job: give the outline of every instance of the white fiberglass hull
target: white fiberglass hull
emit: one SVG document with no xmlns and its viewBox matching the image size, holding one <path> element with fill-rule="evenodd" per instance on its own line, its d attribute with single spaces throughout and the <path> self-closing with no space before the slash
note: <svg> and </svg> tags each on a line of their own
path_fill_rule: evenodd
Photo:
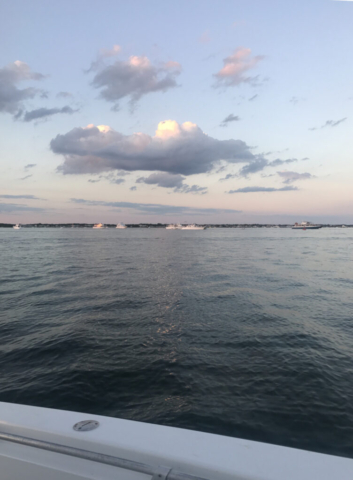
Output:
<svg viewBox="0 0 353 480">
<path fill-rule="evenodd" d="M 293 226 L 292 229 L 301 230 L 316 230 L 322 228 L 322 226 L 320 225 L 313 225 L 309 226 Z"/>
<path fill-rule="evenodd" d="M 123 480 L 192 480 L 208 479 L 213 480 L 315 480 L 351 480 L 353 476 L 353 460 L 349 459 L 211 434 L 94 415 L 4 403 L 0 403 L 0 448 L 1 478 L 8 480 L 77 480 L 81 479 L 102 480 L 118 479 Z M 92 420 L 99 423 L 98 428 L 90 431 L 74 431 L 73 425 L 86 420 Z"/>
<path fill-rule="evenodd" d="M 205 230 L 205 227 L 200 226 L 190 227 L 185 226 L 187 227 L 182 227 L 182 230 L 188 230 L 192 231 L 193 230 Z"/>
</svg>

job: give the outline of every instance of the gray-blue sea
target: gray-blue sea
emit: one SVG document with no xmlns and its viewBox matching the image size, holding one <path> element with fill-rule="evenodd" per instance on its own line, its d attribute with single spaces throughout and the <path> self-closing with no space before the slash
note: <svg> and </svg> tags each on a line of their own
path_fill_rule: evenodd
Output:
<svg viewBox="0 0 353 480">
<path fill-rule="evenodd" d="M 168 231 L 164 229 L 57 229 L 0 229 L 0 401 L 79 411 L 204 431 L 339 455 L 353 457 L 353 228 L 325 228 L 314 231 L 268 228 L 238 229 L 210 229 L 203 231 Z"/>
</svg>

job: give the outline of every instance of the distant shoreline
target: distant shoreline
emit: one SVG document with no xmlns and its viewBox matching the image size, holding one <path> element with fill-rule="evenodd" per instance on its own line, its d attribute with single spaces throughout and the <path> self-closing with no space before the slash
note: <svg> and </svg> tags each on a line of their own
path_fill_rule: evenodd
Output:
<svg viewBox="0 0 353 480">
<path fill-rule="evenodd" d="M 208 228 L 291 228 L 294 224 L 263 224 L 256 223 L 252 224 L 199 224 L 200 226 L 204 226 Z M 21 228 L 93 228 L 94 223 L 66 223 L 60 224 L 38 223 L 33 224 L 21 224 Z M 126 224 L 126 228 L 165 228 L 169 223 L 162 224 L 158 223 L 156 224 Z M 342 228 L 343 224 L 321 224 L 323 228 Z M 16 224 L 4 223 L 0 223 L 0 228 L 13 228 Z M 116 228 L 116 224 L 105 224 L 105 228 Z M 348 228 L 353 227 L 353 225 L 344 224 L 344 227 Z"/>
</svg>

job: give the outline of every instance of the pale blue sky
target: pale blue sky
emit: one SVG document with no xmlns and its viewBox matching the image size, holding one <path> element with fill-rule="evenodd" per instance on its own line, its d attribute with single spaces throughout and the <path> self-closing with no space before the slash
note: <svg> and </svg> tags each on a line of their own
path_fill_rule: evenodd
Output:
<svg viewBox="0 0 353 480">
<path fill-rule="evenodd" d="M 0 22 L 0 111 L 1 143 L 0 184 L 0 220 L 25 223 L 35 221 L 99 222 L 181 221 L 212 222 L 291 221 L 299 220 L 353 222 L 353 142 L 351 133 L 353 102 L 352 32 L 353 2 L 321 0 L 302 1 L 162 1 L 113 1 L 29 2 L 15 0 L 2 6 Z M 119 111 L 111 110 L 118 100 L 108 101 L 100 95 L 108 86 L 119 101 Z M 154 138 L 159 122 L 173 119 L 165 133 Z M 19 99 L 11 88 L 21 90 L 31 87 L 38 90 Z M 92 124 L 109 126 L 114 132 L 95 129 L 73 130 Z M 151 84 L 156 73 L 167 81 L 166 89 Z M 246 148 L 240 152 L 238 143 L 221 143 L 225 140 L 242 140 Z M 138 76 L 128 80 L 124 75 L 131 67 Z M 121 92 L 130 92 L 137 98 L 132 110 L 130 97 Z M 116 55 L 107 56 L 114 45 L 120 45 Z M 87 71 L 100 57 L 100 64 L 96 70 Z M 127 137 L 127 146 L 121 144 L 120 133 Z M 37 72 L 45 76 L 39 79 L 27 72 Z M 198 126 L 176 127 L 190 121 Z M 82 138 L 87 132 L 92 135 L 88 143 Z M 143 147 L 137 143 L 142 137 L 147 140 Z M 71 156 L 64 163 L 63 152 Z M 144 136 L 130 136 L 140 131 Z M 222 123 L 227 117 L 235 120 Z"/>
</svg>

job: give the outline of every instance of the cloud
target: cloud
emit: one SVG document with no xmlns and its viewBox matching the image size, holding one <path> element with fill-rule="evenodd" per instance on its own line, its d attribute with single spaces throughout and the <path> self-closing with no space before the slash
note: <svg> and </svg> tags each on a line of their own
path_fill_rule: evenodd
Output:
<svg viewBox="0 0 353 480">
<path fill-rule="evenodd" d="M 217 81 L 216 86 L 221 86 L 226 87 L 233 86 L 237 86 L 243 83 L 247 83 L 254 84 L 257 78 L 245 75 L 247 72 L 255 67 L 260 61 L 264 59 L 264 56 L 259 56 L 251 57 L 251 49 L 242 47 L 241 47 L 232 52 L 234 53 L 223 60 L 224 66 L 218 73 L 214 75 Z"/>
<path fill-rule="evenodd" d="M 25 199 L 38 200 L 42 200 L 42 199 L 33 195 L 0 195 L 0 198 L 9 199 Z"/>
<path fill-rule="evenodd" d="M 266 168 L 271 167 L 275 167 L 299 161 L 296 158 L 283 160 L 279 159 L 276 159 L 272 161 L 268 161 L 263 155 L 259 155 L 250 163 L 241 168 L 237 174 L 227 174 L 226 177 L 220 179 L 219 181 L 223 181 L 231 179 L 238 177 L 243 177 L 247 178 L 250 175 L 261 171 Z M 266 153 L 270 154 L 271 152 Z"/>
<path fill-rule="evenodd" d="M 136 180 L 136 183 L 141 183 L 153 185 L 156 185 L 163 188 L 173 188 L 175 193 L 193 193 L 197 194 L 199 193 L 203 194 L 207 193 L 207 187 L 202 187 L 195 185 L 190 186 L 183 183 L 186 178 L 179 174 L 174 174 L 163 172 L 157 172 L 152 174 L 148 177 L 141 177 Z"/>
<path fill-rule="evenodd" d="M 284 171 L 282 172 L 277 172 L 278 175 L 283 179 L 285 184 L 290 184 L 296 181 L 301 180 L 311 179 L 315 177 L 309 173 L 299 173 L 291 171 Z"/>
<path fill-rule="evenodd" d="M 229 122 L 238 121 L 240 120 L 239 116 L 235 116 L 234 114 L 230 114 L 221 122 L 220 126 L 225 127 Z"/>
<path fill-rule="evenodd" d="M 258 96 L 258 94 L 256 94 L 254 95 L 247 100 L 249 101 L 254 101 Z"/>
<path fill-rule="evenodd" d="M 316 130 L 321 129 L 322 129 L 326 127 L 335 127 L 337 126 L 346 120 L 347 120 L 347 117 L 345 117 L 341 119 L 336 121 L 332 120 L 330 120 L 326 121 L 326 123 L 320 127 L 314 127 L 308 129 L 312 131 Z"/>
<path fill-rule="evenodd" d="M 110 183 L 117 184 L 117 185 L 121 184 L 125 182 L 125 180 L 120 178 L 121 179 L 114 179 L 110 181 Z"/>
<path fill-rule="evenodd" d="M 274 167 L 286 164 L 293 163 L 299 161 L 295 158 L 291 159 L 287 159 L 285 160 L 277 159 L 272 161 L 268 163 L 268 166 Z"/>
<path fill-rule="evenodd" d="M 160 187 L 169 188 L 176 188 L 181 187 L 185 178 L 179 174 L 174 174 L 162 172 L 152 173 L 148 178 L 141 177 L 136 180 L 136 183 L 143 183 L 147 184 L 156 185 Z"/>
<path fill-rule="evenodd" d="M 23 119 L 25 122 L 29 122 L 35 120 L 46 118 L 53 115 L 60 114 L 70 114 L 70 115 L 79 111 L 78 109 L 74 110 L 69 106 L 65 106 L 61 108 L 41 108 L 27 112 L 26 111 Z"/>
<path fill-rule="evenodd" d="M 219 181 L 224 181 L 238 177 L 238 174 L 229 174 L 231 173 L 227 174 L 224 178 L 219 179 Z"/>
<path fill-rule="evenodd" d="M 28 175 L 24 177 L 20 178 L 20 180 L 25 180 L 33 176 L 31 173 L 30 175 Z"/>
<path fill-rule="evenodd" d="M 54 153 L 63 155 L 65 159 L 63 164 L 58 170 L 65 174 L 76 174 L 99 173 L 105 171 L 119 170 L 132 171 L 157 171 L 177 174 L 188 175 L 208 172 L 222 160 L 233 163 L 255 162 L 257 157 L 251 153 L 250 149 L 246 143 L 240 140 L 218 140 L 207 135 L 195 124 L 188 122 L 181 124 L 171 120 L 167 120 L 159 123 L 156 131 L 153 137 L 143 133 L 135 133 L 131 135 L 124 135 L 106 126 L 101 125 L 97 127 L 92 125 L 82 128 L 76 128 L 63 135 L 59 135 L 50 142 L 51 149 Z"/>
<path fill-rule="evenodd" d="M 0 202 L 0 213 L 5 213 L 26 212 L 43 212 L 44 210 L 43 208 L 31 207 L 22 204 L 4 203 Z"/>
<path fill-rule="evenodd" d="M 101 57 L 111 57 L 116 55 L 120 53 L 121 51 L 121 47 L 118 45 L 112 45 L 114 46 L 110 49 L 104 49 L 104 48 L 100 50 L 99 55 Z"/>
<path fill-rule="evenodd" d="M 69 92 L 62 91 L 60 92 L 55 96 L 58 98 L 64 98 L 64 99 L 68 98 L 72 98 L 74 96 Z"/>
<path fill-rule="evenodd" d="M 119 45 L 115 45 L 110 49 L 106 49 L 104 48 L 99 50 L 98 54 L 95 61 L 92 62 L 90 68 L 84 72 L 87 73 L 94 71 L 97 71 L 105 66 L 105 64 L 104 60 L 107 58 L 112 57 L 117 55 L 121 52 L 121 48 Z"/>
<path fill-rule="evenodd" d="M 130 188 L 131 191 L 136 191 L 137 189 L 137 187 L 135 186 L 133 186 L 131 187 Z"/>
<path fill-rule="evenodd" d="M 119 109 L 117 102 L 123 98 L 129 98 L 130 106 L 133 108 L 136 103 L 142 96 L 155 92 L 165 92 L 170 89 L 177 87 L 176 78 L 181 74 L 181 65 L 177 62 L 172 61 L 156 66 L 152 65 L 149 59 L 144 56 L 132 56 L 126 61 L 117 61 L 111 65 L 103 65 L 95 67 L 98 71 L 93 79 L 92 84 L 95 88 L 100 89 L 100 96 L 107 101 L 115 103 L 113 109 Z"/>
<path fill-rule="evenodd" d="M 303 98 L 294 96 L 288 101 L 294 105 L 295 105 L 303 101 L 305 101 L 305 98 Z"/>
<path fill-rule="evenodd" d="M 258 157 L 252 162 L 247 165 L 241 168 L 238 174 L 238 176 L 243 177 L 248 177 L 248 175 L 256 173 L 263 170 L 263 169 L 269 165 L 269 161 L 262 157 Z"/>
<path fill-rule="evenodd" d="M 24 168 L 24 170 L 28 170 L 35 167 L 37 164 L 27 164 Z"/>
<path fill-rule="evenodd" d="M 148 214 L 156 215 L 177 214 L 191 215 L 198 214 L 210 214 L 233 213 L 241 213 L 241 210 L 225 209 L 201 208 L 182 206 L 178 206 L 158 204 L 150 204 L 126 202 L 114 202 L 96 201 L 72 198 L 71 201 L 77 204 L 82 204 L 90 206 L 98 206 L 118 208 L 126 208 L 131 209 Z"/>
<path fill-rule="evenodd" d="M 265 187 L 259 187 L 256 186 L 252 187 L 246 187 L 235 190 L 231 190 L 225 193 L 231 194 L 238 193 L 247 193 L 262 192 L 266 192 L 287 191 L 291 191 L 298 190 L 298 188 L 296 187 L 291 186 L 279 188 Z"/>
<path fill-rule="evenodd" d="M 17 88 L 17 84 L 21 82 L 33 80 L 38 81 L 46 77 L 39 73 L 33 72 L 26 63 L 20 61 L 16 61 L 0 69 L 0 112 L 14 114 L 23 108 L 23 103 L 27 100 L 32 98 L 41 91 L 31 87 L 21 89 Z"/>
</svg>

